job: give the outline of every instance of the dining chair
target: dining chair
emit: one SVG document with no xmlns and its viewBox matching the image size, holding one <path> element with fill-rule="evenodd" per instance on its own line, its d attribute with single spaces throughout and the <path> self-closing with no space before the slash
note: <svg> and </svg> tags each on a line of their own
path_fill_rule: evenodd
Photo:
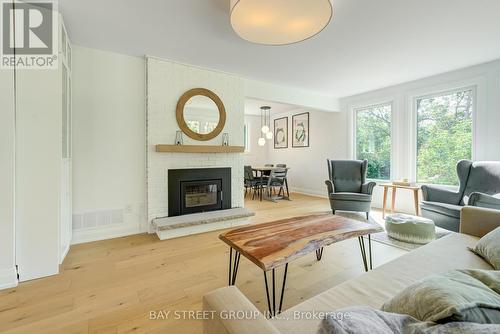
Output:
<svg viewBox="0 0 500 334">
<path fill-rule="evenodd" d="M 262 173 L 263 177 L 267 183 L 267 180 L 269 177 L 271 173 L 271 171 L 263 171 Z M 265 164 L 264 167 L 274 167 L 274 165 L 272 164 Z"/>
<path fill-rule="evenodd" d="M 289 191 L 288 186 L 287 175 L 288 169 L 284 168 L 276 168 L 271 171 L 268 181 L 267 179 L 267 189 L 268 197 L 271 198 L 271 189 L 279 188 L 278 195 L 280 197 L 283 191 L 283 195 L 284 197 L 285 188 L 286 190 L 287 196 L 285 197 L 289 198 Z"/>
<path fill-rule="evenodd" d="M 245 190 L 244 197 L 246 197 L 248 191 L 253 192 L 252 197 L 252 201 L 255 197 L 256 193 L 261 191 L 262 185 L 260 178 L 255 178 L 254 175 L 253 170 L 251 166 L 244 166 L 244 184 Z"/>
</svg>

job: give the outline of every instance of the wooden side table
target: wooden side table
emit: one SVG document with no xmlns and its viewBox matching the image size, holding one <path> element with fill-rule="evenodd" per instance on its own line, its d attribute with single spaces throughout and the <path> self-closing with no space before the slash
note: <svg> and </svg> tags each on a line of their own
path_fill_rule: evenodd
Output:
<svg viewBox="0 0 500 334">
<path fill-rule="evenodd" d="M 382 215 L 384 219 L 385 218 L 385 214 L 387 201 L 387 193 L 389 188 L 392 188 L 392 197 L 391 210 L 393 214 L 395 212 L 395 208 L 396 192 L 398 188 L 403 189 L 408 189 L 413 191 L 414 199 L 415 212 L 418 217 L 419 215 L 418 191 L 420 190 L 420 186 L 414 186 L 410 185 L 410 186 L 391 184 L 393 183 L 383 183 L 379 185 L 384 188 L 383 199 L 383 211 Z"/>
</svg>

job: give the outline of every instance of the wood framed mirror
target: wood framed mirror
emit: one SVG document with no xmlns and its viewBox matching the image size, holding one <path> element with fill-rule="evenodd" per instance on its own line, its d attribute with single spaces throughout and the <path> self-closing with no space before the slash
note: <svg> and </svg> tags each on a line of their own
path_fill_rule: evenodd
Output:
<svg viewBox="0 0 500 334">
<path fill-rule="evenodd" d="M 224 105 L 220 98 L 213 92 L 204 88 L 195 88 L 187 91 L 179 98 L 176 109 L 176 116 L 177 122 L 181 130 L 190 138 L 201 141 L 206 141 L 215 138 L 224 128 L 226 120 L 226 113 Z"/>
</svg>

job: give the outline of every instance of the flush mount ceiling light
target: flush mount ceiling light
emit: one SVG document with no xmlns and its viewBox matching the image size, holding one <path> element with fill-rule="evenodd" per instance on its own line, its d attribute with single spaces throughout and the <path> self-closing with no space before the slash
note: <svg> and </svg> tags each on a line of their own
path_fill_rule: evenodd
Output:
<svg viewBox="0 0 500 334">
<path fill-rule="evenodd" d="M 307 39 L 317 34 L 327 26 L 331 19 L 333 11 L 330 0 L 231 0 L 231 13 L 230 17 L 232 26 L 235 32 L 242 38 L 251 42 L 269 45 L 284 45 L 299 42 Z"/>
</svg>

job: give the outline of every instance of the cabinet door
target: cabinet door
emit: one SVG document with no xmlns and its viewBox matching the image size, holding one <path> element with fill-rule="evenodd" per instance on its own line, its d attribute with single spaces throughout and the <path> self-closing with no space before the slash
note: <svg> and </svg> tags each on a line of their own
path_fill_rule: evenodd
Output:
<svg viewBox="0 0 500 334">
<path fill-rule="evenodd" d="M 62 151 L 61 154 L 62 158 L 61 163 L 61 197 L 60 240 L 60 253 L 59 260 L 61 264 L 69 250 L 71 239 L 71 221 L 72 217 L 71 206 L 71 165 L 71 140 L 71 128 L 70 91 L 71 93 L 69 72 L 64 62 L 61 62 L 61 104 L 61 128 L 62 138 L 61 147 Z"/>
<path fill-rule="evenodd" d="M 15 121 L 14 98 L 14 71 L 11 69 L 2 69 L 0 72 L 0 90 L 1 94 L 0 103 L 0 270 L 3 274 L 0 278 L 0 288 L 14 287 L 17 283 L 17 279 L 15 267 L 15 209 L 14 205 L 15 165 Z"/>
</svg>

